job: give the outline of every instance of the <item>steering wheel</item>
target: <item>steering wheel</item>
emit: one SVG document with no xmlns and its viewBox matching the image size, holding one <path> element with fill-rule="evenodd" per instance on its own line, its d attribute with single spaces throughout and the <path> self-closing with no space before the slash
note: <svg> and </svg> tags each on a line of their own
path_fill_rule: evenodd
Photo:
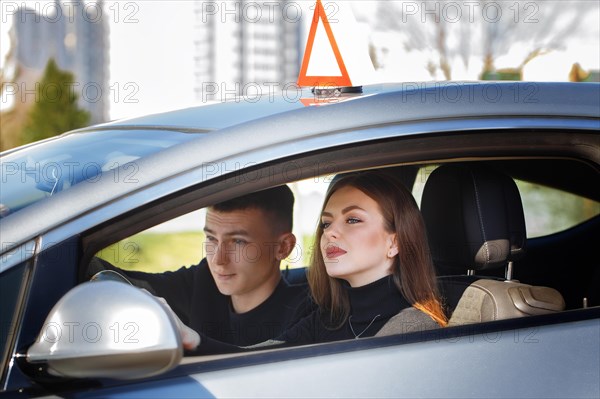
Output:
<svg viewBox="0 0 600 399">
<path fill-rule="evenodd" d="M 98 281 L 115 281 L 125 283 L 131 285 L 133 285 L 129 279 L 123 275 L 115 271 L 111 270 L 102 270 L 93 275 L 90 279 L 91 282 Z"/>
</svg>

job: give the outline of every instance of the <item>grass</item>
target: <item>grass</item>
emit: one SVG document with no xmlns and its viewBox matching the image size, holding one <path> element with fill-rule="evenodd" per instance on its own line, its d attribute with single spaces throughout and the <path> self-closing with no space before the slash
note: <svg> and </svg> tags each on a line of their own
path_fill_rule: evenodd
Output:
<svg viewBox="0 0 600 399">
<path fill-rule="evenodd" d="M 200 232 L 181 232 L 179 233 L 140 233 L 112 245 L 99 252 L 97 256 L 124 270 L 134 270 L 155 273 L 178 269 L 182 266 L 189 266 L 199 263 L 203 255 L 204 234 Z"/>
</svg>

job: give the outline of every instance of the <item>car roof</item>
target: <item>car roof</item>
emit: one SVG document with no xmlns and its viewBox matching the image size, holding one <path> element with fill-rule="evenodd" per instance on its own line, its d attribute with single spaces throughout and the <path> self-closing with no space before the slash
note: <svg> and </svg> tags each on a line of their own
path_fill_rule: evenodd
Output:
<svg viewBox="0 0 600 399">
<path fill-rule="evenodd" d="M 296 92 L 293 96 L 284 92 L 265 94 L 259 97 L 238 97 L 228 101 L 208 104 L 177 110 L 111 122 L 81 130 L 96 129 L 100 127 L 120 128 L 143 127 L 165 128 L 177 130 L 216 130 L 288 112 L 311 108 L 327 108 L 344 104 L 355 113 L 349 123 L 355 124 L 360 115 L 383 122 L 390 105 L 394 108 L 389 114 L 394 121 L 454 117 L 475 117 L 497 115 L 553 115 L 584 117 L 599 117 L 598 83 L 534 82 L 416 82 L 394 83 L 364 86 L 359 93 L 329 93 L 319 96 L 306 89 Z M 307 106 L 300 99 L 320 99 L 320 107 Z M 374 114 L 359 111 L 365 102 L 376 107 Z M 361 100 L 358 105 L 352 102 L 357 99 Z"/>
<path fill-rule="evenodd" d="M 189 185 L 195 184 L 212 177 L 206 171 L 206 166 L 229 160 L 239 160 L 241 167 L 254 160 L 243 157 L 252 151 L 263 163 L 309 151 L 370 139 L 363 131 L 375 127 L 420 125 L 418 129 L 404 129 L 403 135 L 435 133 L 445 130 L 457 130 L 466 128 L 461 121 L 471 120 L 475 123 L 470 129 L 527 127 L 536 128 L 554 127 L 568 128 L 568 121 L 585 120 L 585 129 L 592 131 L 599 129 L 600 107 L 600 83 L 576 83 L 489 82 L 485 83 L 432 82 L 366 87 L 361 95 L 347 95 L 351 99 L 324 106 L 305 106 L 298 101 L 290 103 L 282 99 L 274 100 L 263 98 L 256 102 L 224 103 L 187 109 L 106 124 L 77 131 L 83 133 L 100 129 L 157 128 L 185 130 L 218 129 L 218 133 L 203 134 L 190 141 L 170 147 L 139 160 L 135 184 L 108 181 L 84 182 L 33 205 L 24 212 L 18 212 L 3 219 L 0 230 L 4 241 L 17 245 L 97 207 L 153 185 L 194 170 L 202 170 Z M 399 135 L 396 128 L 389 137 Z M 218 119 L 226 120 L 219 125 Z"/>
<path fill-rule="evenodd" d="M 285 112 L 305 108 L 303 100 L 310 100 L 315 98 L 315 94 L 311 90 L 294 87 L 286 91 L 274 92 L 265 92 L 258 96 L 251 96 L 225 97 L 222 102 L 214 101 L 204 104 L 186 108 L 110 122 L 99 126 L 114 128 L 119 127 L 143 127 L 166 128 L 177 130 L 195 130 L 212 131 Z M 359 92 L 349 93 L 336 92 L 332 89 L 322 96 L 320 104 L 332 104 L 356 98 L 393 91 L 401 88 L 401 84 L 380 84 L 361 87 Z"/>
</svg>

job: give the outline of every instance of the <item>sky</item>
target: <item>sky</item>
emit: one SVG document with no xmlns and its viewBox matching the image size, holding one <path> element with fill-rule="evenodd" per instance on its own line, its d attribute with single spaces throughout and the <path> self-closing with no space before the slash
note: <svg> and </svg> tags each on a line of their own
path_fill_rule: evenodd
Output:
<svg viewBox="0 0 600 399">
<path fill-rule="evenodd" d="M 190 105 L 194 102 L 194 92 L 190 88 L 190 82 L 193 82 L 193 42 L 194 18 L 192 1 L 169 1 L 167 12 L 166 1 L 139 1 L 105 1 L 102 17 L 107 19 L 109 25 L 110 91 L 111 100 L 110 119 L 117 119 L 158 112 Z M 11 40 L 7 35 L 12 21 L 7 15 L 10 11 L 8 1 L 3 0 L 1 6 L 2 11 L 1 38 L 0 45 L 2 65 Z M 11 2 L 17 5 L 25 4 L 29 7 L 42 11 L 51 9 L 47 1 L 28 1 Z"/>
<path fill-rule="evenodd" d="M 198 104 L 194 90 L 194 47 L 195 27 L 194 2 L 190 0 L 130 0 L 112 1 L 105 0 L 103 15 L 109 24 L 110 92 L 110 119 L 118 119 L 159 112 Z M 532 61 L 523 72 L 525 80 L 566 80 L 572 62 L 579 62 L 586 69 L 600 70 L 600 3 L 595 0 L 572 2 L 545 2 L 539 1 L 511 2 L 503 17 L 517 20 L 516 28 L 527 28 L 516 33 L 521 37 L 505 37 L 511 48 L 494 61 L 497 68 L 514 67 L 526 56 L 534 40 L 543 40 L 535 35 L 543 32 L 546 24 L 557 30 L 564 29 L 566 39 L 553 51 Z M 434 77 L 427 69 L 428 63 L 438 58 L 426 40 L 431 33 L 431 26 L 425 23 L 431 16 L 423 6 L 423 1 L 383 3 L 372 1 L 354 1 L 353 6 L 358 24 L 351 29 L 378 45 L 377 59 L 380 65 L 376 78 L 382 81 L 418 81 L 444 78 L 438 72 Z M 448 23 L 448 42 L 453 79 L 475 80 L 482 67 L 481 40 L 475 27 L 477 22 L 475 17 L 473 24 Z M 8 32 L 12 23 L 11 12 L 16 7 L 26 5 L 40 11 L 49 9 L 48 1 L 16 0 L 0 0 L 0 67 L 4 67 L 5 56 L 10 47 Z M 467 4 L 471 4 L 479 18 L 484 8 L 484 2 L 474 0 L 438 3 L 442 14 L 448 20 L 457 19 L 452 4 L 460 6 L 462 22 L 469 17 Z M 307 201 L 315 201 L 310 193 L 316 191 L 322 194 L 328 184 L 309 182 L 295 187 Z M 577 20 L 576 27 L 564 26 L 578 5 L 589 6 L 588 2 L 596 6 Z M 194 214 L 189 218 L 175 223 L 177 229 L 187 226 L 196 227 L 201 216 Z M 305 17 L 304 30 L 307 35 L 311 13 L 308 9 L 312 1 L 302 1 L 301 6 Z M 301 228 L 313 232 L 315 216 L 306 218 L 308 225 Z M 385 12 L 392 6 L 405 11 L 405 16 L 398 18 L 397 13 Z M 332 16 L 339 15 L 333 5 L 325 5 L 326 12 Z M 206 2 L 217 6 L 222 13 L 225 2 Z M 167 230 L 172 229 L 168 225 L 157 228 Z M 493 19 L 493 14 L 487 14 L 487 19 Z M 332 23 L 333 30 L 337 31 L 338 27 Z M 311 206 L 318 212 L 318 205 Z"/>
<path fill-rule="evenodd" d="M 194 91 L 194 2 L 190 0 L 105 1 L 102 17 L 108 21 L 110 32 L 110 119 L 119 119 L 194 105 L 198 103 Z M 422 1 L 394 2 L 393 8 L 405 10 L 406 20 L 385 19 L 385 11 L 390 3 L 386 3 L 383 15 L 378 1 L 361 1 L 352 3 L 358 21 L 357 30 L 377 43 L 382 50 L 378 57 L 382 68 L 376 73 L 379 80 L 398 80 L 399 75 L 406 81 L 441 79 L 440 73 L 432 77 L 426 67 L 435 57 L 431 48 L 422 45 L 418 52 L 407 48 L 407 31 L 427 36 L 430 29 L 423 21 L 430 17 Z M 600 69 L 600 39 L 600 10 L 597 6 L 575 27 L 580 30 L 550 54 L 535 60 L 528 66 L 524 78 L 531 80 L 566 80 L 566 74 L 573 62 L 579 62 L 587 69 Z M 504 11 L 503 18 L 513 18 L 522 26 L 541 30 L 546 22 L 558 17 L 560 23 L 553 23 L 556 29 L 562 28 L 560 19 L 567 21 L 574 4 L 599 3 L 595 0 L 574 2 L 562 2 L 564 6 L 552 8 L 546 5 L 557 2 L 531 1 L 518 3 L 517 7 Z M 453 79 L 475 79 L 482 66 L 482 56 L 472 49 L 465 63 L 457 58 L 461 50 L 456 41 L 464 39 L 460 24 L 449 24 L 448 43 L 455 56 L 453 60 Z M 1 0 L 0 47 L 0 65 L 4 66 L 4 57 L 10 46 L 8 33 L 11 23 L 10 13 L 15 7 L 25 5 L 43 12 L 50 9 L 49 1 Z M 467 10 L 480 18 L 484 9 L 492 19 L 494 7 L 484 8 L 484 3 L 476 1 L 437 2 L 442 15 L 447 19 L 456 18 L 453 12 L 460 11 L 462 20 L 469 17 Z M 519 43 L 512 45 L 510 51 L 496 60 L 496 67 L 513 66 L 526 55 L 530 43 L 521 37 Z M 326 12 L 336 16 L 335 7 L 325 2 Z M 301 1 L 305 16 L 309 16 L 308 6 L 313 2 Z M 206 4 L 213 4 L 223 12 L 225 1 L 212 2 Z M 471 47 L 478 38 L 476 32 L 470 32 Z M 394 30 L 392 25 L 399 22 L 407 24 L 399 29 Z M 465 4 L 476 4 L 469 9 Z M 533 21 L 528 27 L 524 24 Z"/>
<path fill-rule="evenodd" d="M 118 20 L 113 16 L 110 27 L 110 56 L 111 62 L 110 75 L 111 87 L 122 88 L 123 97 L 113 103 L 110 116 L 114 119 L 135 115 L 158 112 L 193 105 L 195 101 L 194 92 L 193 57 L 194 17 L 192 1 L 170 1 L 167 12 L 164 1 L 147 1 L 130 4 L 127 9 L 123 2 L 113 2 L 114 9 L 121 9 L 121 14 Z M 134 95 L 133 86 L 137 91 Z"/>
</svg>

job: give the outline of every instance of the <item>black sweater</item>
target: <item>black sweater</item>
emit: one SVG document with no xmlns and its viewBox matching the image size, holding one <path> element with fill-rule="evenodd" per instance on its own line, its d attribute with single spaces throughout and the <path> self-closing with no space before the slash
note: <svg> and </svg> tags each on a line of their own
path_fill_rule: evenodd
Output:
<svg viewBox="0 0 600 399">
<path fill-rule="evenodd" d="M 180 319 L 188 326 L 202 335 L 225 343 L 242 346 L 255 344 L 279 336 L 297 320 L 308 313 L 310 304 L 306 285 L 290 285 L 282 278 L 270 297 L 257 307 L 243 314 L 236 314 L 232 308 L 230 297 L 220 293 L 204 258 L 197 266 L 183 267 L 174 272 L 148 273 L 121 270 L 98 258 L 94 258 L 90 273 L 103 269 L 112 269 L 124 274 L 137 286 L 148 289 L 154 295 L 164 298 Z"/>
<path fill-rule="evenodd" d="M 289 329 L 267 344 L 278 347 L 309 344 L 356 338 L 373 337 L 384 325 L 391 318 L 403 310 L 411 307 L 395 285 L 391 275 L 364 286 L 356 288 L 345 285 L 349 297 L 351 308 L 351 317 L 337 328 L 328 326 L 327 319 L 328 315 L 318 309 L 314 310 Z M 262 346 L 251 348 L 242 348 L 215 341 L 211 337 L 201 336 L 201 344 L 193 354 L 207 354 L 236 352 L 244 350 L 266 348 Z"/>
<path fill-rule="evenodd" d="M 411 306 L 405 299 L 394 283 L 391 275 L 361 287 L 353 288 L 346 284 L 344 285 L 349 297 L 351 310 L 350 317 L 340 327 L 329 326 L 328 315 L 318 310 L 314 311 L 283 334 L 277 339 L 294 345 L 326 342 L 363 337 L 374 336 L 390 318 L 396 315 L 402 310 Z"/>
</svg>

